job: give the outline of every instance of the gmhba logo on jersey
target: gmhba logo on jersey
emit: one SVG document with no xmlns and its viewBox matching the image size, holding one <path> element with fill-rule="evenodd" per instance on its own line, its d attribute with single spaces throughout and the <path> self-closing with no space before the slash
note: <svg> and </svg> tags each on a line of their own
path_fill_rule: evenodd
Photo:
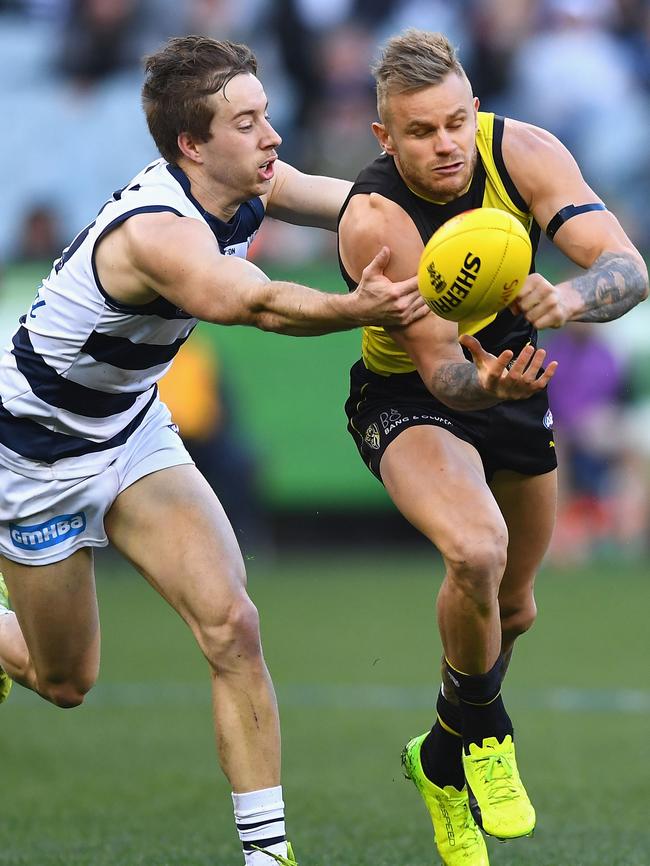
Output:
<svg viewBox="0 0 650 866">
<path fill-rule="evenodd" d="M 14 546 L 24 550 L 37 550 L 53 546 L 81 533 L 86 527 L 86 517 L 84 512 L 61 515 L 43 523 L 29 526 L 13 524 L 9 525 L 11 539 Z"/>
</svg>

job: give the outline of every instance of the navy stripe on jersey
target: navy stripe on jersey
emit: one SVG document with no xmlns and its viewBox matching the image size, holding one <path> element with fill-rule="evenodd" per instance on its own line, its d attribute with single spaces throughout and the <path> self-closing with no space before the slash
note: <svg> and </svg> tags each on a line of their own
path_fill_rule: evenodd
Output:
<svg viewBox="0 0 650 866">
<path fill-rule="evenodd" d="M 17 369 L 25 378 L 34 394 L 49 405 L 86 417 L 99 418 L 108 417 L 125 411 L 132 407 L 138 397 L 147 390 L 118 394 L 99 391 L 66 379 L 44 361 L 42 356 L 34 350 L 28 329 L 21 326 L 14 336 L 12 353 L 15 357 Z"/>
<path fill-rule="evenodd" d="M 178 339 L 171 344 L 159 345 L 135 343 L 127 338 L 92 332 L 81 350 L 99 362 L 106 363 L 118 368 L 130 370 L 144 370 L 170 362 L 174 357 L 189 335 Z"/>
<path fill-rule="evenodd" d="M 98 282 L 98 287 L 105 298 L 107 307 L 116 312 L 148 316 L 155 316 L 168 320 L 184 319 L 188 320 L 194 317 L 181 309 L 176 307 L 165 298 L 159 297 L 148 304 L 138 307 L 124 304 L 110 297 Z"/>
<path fill-rule="evenodd" d="M 157 396 L 157 387 L 154 385 L 152 395 L 145 406 L 124 429 L 111 438 L 99 443 L 53 431 L 31 420 L 14 416 L 0 403 L 0 442 L 8 449 L 26 458 L 51 465 L 61 459 L 77 457 L 122 446 L 140 425 Z"/>
<path fill-rule="evenodd" d="M 122 214 L 109 223 L 101 232 L 95 240 L 91 260 L 93 273 L 97 287 L 105 299 L 108 307 L 118 312 L 132 313 L 142 315 L 155 315 L 165 319 L 189 319 L 193 317 L 176 307 L 165 298 L 159 297 L 145 305 L 129 305 L 113 299 L 105 290 L 98 275 L 95 260 L 95 251 L 100 240 L 111 231 L 131 217 L 139 214 L 171 212 L 180 217 L 184 216 L 178 210 L 170 206 L 158 205 L 152 205 L 135 208 Z"/>
</svg>

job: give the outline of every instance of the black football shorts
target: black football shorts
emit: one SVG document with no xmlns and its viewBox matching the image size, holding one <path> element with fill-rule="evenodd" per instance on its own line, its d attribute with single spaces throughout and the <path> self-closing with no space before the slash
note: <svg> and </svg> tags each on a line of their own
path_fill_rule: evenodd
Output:
<svg viewBox="0 0 650 866">
<path fill-rule="evenodd" d="M 525 400 L 503 402 L 487 409 L 472 411 L 457 411 L 451 409 L 431 395 L 417 372 L 399 373 L 383 376 L 368 370 L 360 359 L 352 368 L 350 395 L 345 405 L 349 430 L 365 463 L 381 482 L 380 461 L 386 448 L 403 430 L 416 425 L 432 425 L 444 428 L 475 447 L 482 460 L 487 480 L 498 470 L 510 470 L 527 475 L 545 474 L 557 467 L 552 427 L 552 415 L 549 408 L 546 389 Z"/>
</svg>

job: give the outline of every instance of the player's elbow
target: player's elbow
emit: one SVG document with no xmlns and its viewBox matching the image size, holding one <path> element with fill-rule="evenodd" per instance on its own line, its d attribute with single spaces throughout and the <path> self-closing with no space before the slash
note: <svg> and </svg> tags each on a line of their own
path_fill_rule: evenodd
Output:
<svg viewBox="0 0 650 866">
<path fill-rule="evenodd" d="M 630 298 L 630 309 L 646 300 L 649 294 L 649 286 L 648 271 L 645 263 L 641 259 L 635 277 L 628 280 L 626 284 L 626 289 Z"/>
<path fill-rule="evenodd" d="M 236 312 L 239 320 L 235 323 L 252 326 L 262 331 L 277 333 L 287 333 L 284 329 L 286 323 L 284 318 L 277 310 L 278 305 L 276 301 L 277 284 L 267 280 L 256 282 L 249 286 L 247 291 L 240 296 L 241 304 Z"/>
<path fill-rule="evenodd" d="M 622 249 L 613 252 L 617 274 L 617 281 L 622 280 L 624 284 L 626 294 L 630 299 L 632 307 L 648 298 L 650 291 L 648 268 L 643 257 L 637 249 L 631 245 L 627 245 Z M 612 255 L 610 252 L 603 255 Z"/>
<path fill-rule="evenodd" d="M 248 267 L 244 270 L 236 269 L 234 273 L 219 274 L 219 278 L 196 283 L 187 289 L 186 296 L 187 302 L 184 307 L 185 311 L 196 318 L 215 324 L 226 325 L 246 325 L 260 327 L 260 317 L 273 308 L 274 286 L 262 272 L 250 263 L 244 262 Z"/>
<path fill-rule="evenodd" d="M 195 306 L 192 310 L 186 310 L 193 316 L 203 321 L 224 326 L 241 325 L 257 326 L 257 319 L 262 311 L 243 302 L 239 298 L 229 299 L 218 298 L 220 299 L 206 299 L 204 304 Z"/>
<path fill-rule="evenodd" d="M 302 308 L 299 300 L 292 299 L 288 300 L 283 294 L 282 287 L 288 285 L 270 281 L 258 285 L 246 297 L 246 320 L 240 323 L 250 325 L 262 331 L 293 336 L 301 336 L 305 334 L 315 334 L 319 333 L 317 325 Z"/>
<path fill-rule="evenodd" d="M 317 336 L 331 332 L 326 326 L 320 327 L 315 322 L 306 322 L 302 324 L 298 321 L 294 319 L 290 319 L 280 314 L 267 311 L 263 311 L 255 316 L 249 324 L 263 331 L 289 336 L 299 337 L 306 336 Z"/>
<path fill-rule="evenodd" d="M 636 248 L 633 247 L 622 254 L 624 257 L 621 269 L 625 278 L 628 288 L 636 303 L 640 303 L 648 297 L 650 290 L 648 268 L 644 258 Z"/>
<path fill-rule="evenodd" d="M 644 301 L 648 298 L 649 290 L 647 279 L 646 282 L 641 288 L 637 295 L 637 303 L 640 303 Z"/>
<path fill-rule="evenodd" d="M 286 322 L 283 316 L 273 308 L 273 304 L 271 298 L 257 296 L 252 302 L 247 305 L 246 309 L 241 311 L 241 321 L 238 323 L 248 325 L 262 331 L 276 333 L 285 333 L 284 326 Z"/>
<path fill-rule="evenodd" d="M 250 323 L 254 327 L 262 331 L 273 333 L 284 333 L 283 328 L 283 323 L 280 316 L 266 310 L 262 310 L 253 314 Z"/>
<path fill-rule="evenodd" d="M 641 281 L 640 290 L 638 294 L 638 302 L 641 302 L 647 299 L 650 292 L 650 285 L 648 271 L 645 261 L 641 257 L 640 264 L 640 273 Z"/>
</svg>

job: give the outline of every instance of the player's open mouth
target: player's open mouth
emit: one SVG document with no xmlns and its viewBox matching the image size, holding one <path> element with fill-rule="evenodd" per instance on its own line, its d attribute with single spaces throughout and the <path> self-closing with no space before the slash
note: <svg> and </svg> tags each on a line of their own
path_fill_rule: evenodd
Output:
<svg viewBox="0 0 650 866">
<path fill-rule="evenodd" d="M 274 175 L 274 165 L 275 159 L 271 159 L 259 167 L 258 170 L 263 180 L 267 181 L 271 179 Z"/>
</svg>

